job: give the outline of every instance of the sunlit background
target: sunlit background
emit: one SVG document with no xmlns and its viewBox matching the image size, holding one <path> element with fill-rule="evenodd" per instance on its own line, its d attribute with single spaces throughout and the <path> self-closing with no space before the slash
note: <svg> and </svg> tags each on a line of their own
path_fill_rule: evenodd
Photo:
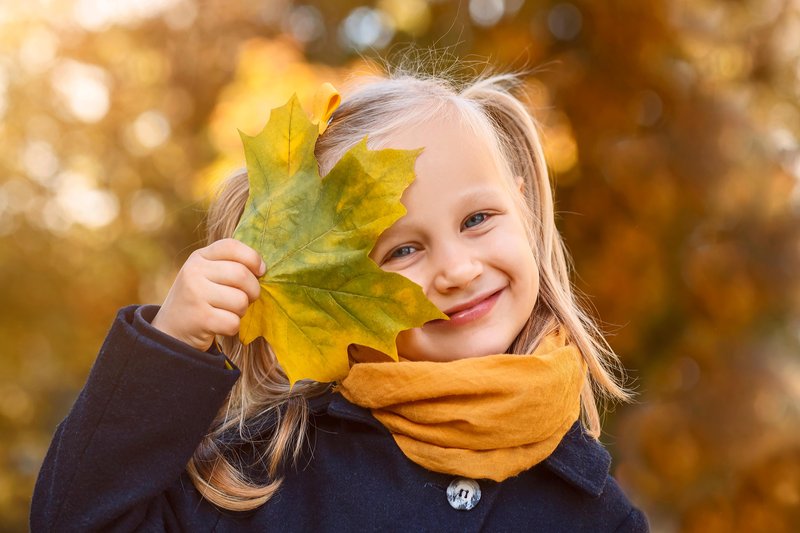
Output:
<svg viewBox="0 0 800 533">
<path fill-rule="evenodd" d="M 800 4 L 799 0 L 547 1 L 497 0 L 262 1 L 211 0 L 0 0 L 0 355 L 0 530 L 25 531 L 33 483 L 53 430 L 74 400 L 117 308 L 128 303 L 161 302 L 178 268 L 201 240 L 203 212 L 214 183 L 243 163 L 238 130 L 255 133 L 270 111 L 295 92 L 307 103 L 323 80 L 341 84 L 347 77 L 368 71 L 409 42 L 441 50 L 429 70 L 480 71 L 482 57 L 501 70 L 528 69 L 527 96 L 541 124 L 556 185 L 559 224 L 576 261 L 576 280 L 603 320 L 639 394 L 635 405 L 619 406 L 607 416 L 603 440 L 614 455 L 614 472 L 634 502 L 647 511 L 655 531 L 800 531 L 800 106 Z"/>
</svg>

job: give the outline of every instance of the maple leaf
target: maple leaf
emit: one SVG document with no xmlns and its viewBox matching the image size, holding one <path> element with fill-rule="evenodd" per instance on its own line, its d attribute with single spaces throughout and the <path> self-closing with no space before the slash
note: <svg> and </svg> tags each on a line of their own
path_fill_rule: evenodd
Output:
<svg viewBox="0 0 800 533">
<path fill-rule="evenodd" d="M 304 379 L 327 382 L 343 378 L 349 370 L 347 349 L 351 343 L 371 347 L 398 360 L 395 339 L 399 331 L 420 326 L 433 319 L 447 318 L 425 297 L 420 287 L 401 275 L 383 271 L 368 256 L 379 235 L 407 212 L 400 202 L 401 194 L 414 179 L 414 163 L 421 150 L 367 150 L 366 138 L 347 152 L 325 178 L 321 178 L 313 151 L 320 127 L 309 120 L 294 95 L 286 105 L 272 110 L 268 123 L 255 138 L 240 132 L 244 144 L 250 187 L 249 197 L 233 237 L 258 250 L 268 267 L 265 275 L 260 278 L 261 296 L 249 307 L 241 323 L 240 338 L 246 344 L 261 336 L 267 339 L 291 383 Z"/>
</svg>

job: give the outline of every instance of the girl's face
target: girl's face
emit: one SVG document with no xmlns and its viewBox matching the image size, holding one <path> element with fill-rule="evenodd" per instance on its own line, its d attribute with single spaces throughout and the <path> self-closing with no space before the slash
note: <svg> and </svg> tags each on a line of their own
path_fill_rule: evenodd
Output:
<svg viewBox="0 0 800 533">
<path fill-rule="evenodd" d="M 412 360 L 444 361 L 506 352 L 530 316 L 538 295 L 539 283 L 537 265 L 526 235 L 525 223 L 513 197 L 521 192 L 502 171 L 483 140 L 470 133 L 455 120 L 436 120 L 393 134 L 385 145 L 393 148 L 410 149 L 424 146 L 424 150 L 415 163 L 416 179 L 401 197 L 408 213 L 381 235 L 370 255 L 383 270 L 399 273 L 420 285 L 428 298 L 451 319 L 428 322 L 424 327 L 401 332 L 397 339 L 399 356 Z"/>
</svg>

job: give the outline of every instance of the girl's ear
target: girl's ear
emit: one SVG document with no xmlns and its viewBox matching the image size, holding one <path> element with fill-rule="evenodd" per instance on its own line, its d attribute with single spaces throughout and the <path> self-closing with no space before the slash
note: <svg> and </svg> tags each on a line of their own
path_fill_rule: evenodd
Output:
<svg viewBox="0 0 800 533">
<path fill-rule="evenodd" d="M 514 179 L 517 186 L 520 192 L 524 194 L 524 178 L 521 176 L 515 176 Z"/>
</svg>

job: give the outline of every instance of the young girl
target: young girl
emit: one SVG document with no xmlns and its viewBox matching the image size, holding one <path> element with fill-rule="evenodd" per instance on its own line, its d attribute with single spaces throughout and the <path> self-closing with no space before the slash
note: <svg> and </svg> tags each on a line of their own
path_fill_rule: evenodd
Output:
<svg viewBox="0 0 800 533">
<path fill-rule="evenodd" d="M 315 146 L 322 176 L 352 146 L 368 135 L 370 148 L 425 148 L 415 164 L 416 178 L 401 199 L 408 213 L 382 234 L 370 255 L 382 269 L 402 274 L 421 286 L 427 297 L 449 317 L 400 334 L 396 340 L 401 362 L 387 362 L 382 354 L 353 345 L 350 374 L 340 383 L 289 382 L 263 338 L 245 347 L 237 339 L 241 316 L 260 293 L 258 279 L 267 269 L 256 251 L 231 238 L 248 196 L 247 176 L 241 173 L 228 180 L 209 212 L 209 245 L 193 253 L 181 269 L 162 306 L 125 307 L 118 314 L 84 388 L 67 418 L 58 428 L 35 488 L 31 519 L 32 531 L 146 530 L 151 531 L 647 531 L 646 517 L 631 505 L 609 473 L 610 456 L 596 440 L 601 430 L 595 395 L 625 400 L 627 395 L 608 370 L 618 363 L 589 317 L 579 307 L 569 281 L 567 256 L 554 223 L 552 192 L 535 123 L 512 92 L 517 80 L 510 75 L 485 78 L 460 88 L 444 80 L 404 75 L 365 82 L 344 100 Z"/>
</svg>

